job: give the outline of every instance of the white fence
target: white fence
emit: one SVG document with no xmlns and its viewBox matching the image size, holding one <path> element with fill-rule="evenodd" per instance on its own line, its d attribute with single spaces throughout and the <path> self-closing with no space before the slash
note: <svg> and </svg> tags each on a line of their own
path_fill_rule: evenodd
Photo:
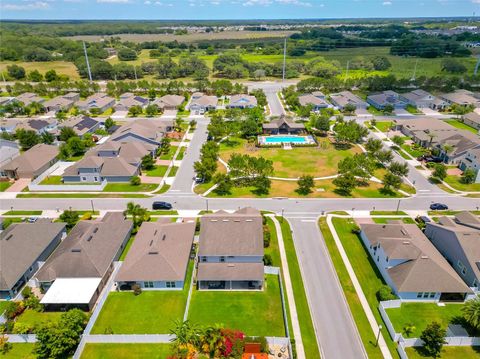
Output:
<svg viewBox="0 0 480 359">
<path fill-rule="evenodd" d="M 63 162 L 58 162 L 51 167 L 32 181 L 28 186 L 29 190 L 32 191 L 60 192 L 82 192 L 92 192 L 103 191 L 108 181 L 104 180 L 101 184 L 88 185 L 76 184 L 67 185 L 65 184 L 59 185 L 41 185 L 40 183 L 58 169 L 66 164 Z"/>
<path fill-rule="evenodd" d="M 398 308 L 402 305 L 402 300 L 392 300 L 390 301 L 382 301 L 379 305 L 379 311 L 390 335 L 393 341 L 398 342 L 397 351 L 402 359 L 409 359 L 404 348 L 411 347 L 418 347 L 423 346 L 423 341 L 419 338 L 404 338 L 402 334 L 396 332 L 394 327 L 385 309 L 392 308 Z M 457 337 L 445 337 L 446 346 L 480 346 L 480 337 L 466 337 L 461 336 Z"/>
</svg>

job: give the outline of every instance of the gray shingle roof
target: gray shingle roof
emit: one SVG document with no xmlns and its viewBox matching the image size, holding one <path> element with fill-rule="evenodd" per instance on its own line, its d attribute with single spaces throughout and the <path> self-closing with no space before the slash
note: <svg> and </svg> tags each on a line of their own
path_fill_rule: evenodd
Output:
<svg viewBox="0 0 480 359">
<path fill-rule="evenodd" d="M 221 263 L 204 263 L 200 262 L 198 265 L 198 271 L 197 280 L 204 281 L 216 281 L 229 280 L 238 281 L 255 280 L 262 281 L 264 277 L 264 267 L 263 263 L 229 263 L 225 262 Z"/>
</svg>

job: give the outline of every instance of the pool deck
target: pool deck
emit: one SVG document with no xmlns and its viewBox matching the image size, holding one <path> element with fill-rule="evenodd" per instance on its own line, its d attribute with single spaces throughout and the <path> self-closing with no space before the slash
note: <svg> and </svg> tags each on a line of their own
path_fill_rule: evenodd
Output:
<svg viewBox="0 0 480 359">
<path fill-rule="evenodd" d="M 315 139 L 310 135 L 301 136 L 297 135 L 270 135 L 268 136 L 258 136 L 258 143 L 260 146 L 277 145 L 287 144 L 296 145 L 311 145 L 316 144 Z"/>
</svg>

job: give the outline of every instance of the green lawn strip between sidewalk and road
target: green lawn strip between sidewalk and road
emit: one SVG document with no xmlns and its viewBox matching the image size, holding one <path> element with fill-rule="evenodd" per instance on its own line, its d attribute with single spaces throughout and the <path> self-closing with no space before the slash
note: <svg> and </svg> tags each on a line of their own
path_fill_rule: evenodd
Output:
<svg viewBox="0 0 480 359">
<path fill-rule="evenodd" d="M 81 358 L 84 359 L 129 359 L 133 358 L 138 359 L 146 359 L 157 358 L 161 359 L 168 358 L 171 354 L 171 348 L 169 344 L 157 343 L 153 344 L 153 343 L 144 344 L 140 343 L 131 344 L 117 343 L 87 343 L 83 351 Z"/>
<path fill-rule="evenodd" d="M 99 193 L 63 193 L 59 192 L 57 193 L 22 193 L 17 195 L 17 198 L 149 198 L 149 196 L 147 195 L 135 193 L 127 194 L 117 193 L 119 194 L 111 193 L 110 194 L 104 193 L 105 194 Z"/>
<path fill-rule="evenodd" d="M 41 210 L 11 210 L 3 214 L 5 216 L 9 216 L 7 215 L 14 216 L 37 216 L 41 215 L 43 211 Z"/>
</svg>

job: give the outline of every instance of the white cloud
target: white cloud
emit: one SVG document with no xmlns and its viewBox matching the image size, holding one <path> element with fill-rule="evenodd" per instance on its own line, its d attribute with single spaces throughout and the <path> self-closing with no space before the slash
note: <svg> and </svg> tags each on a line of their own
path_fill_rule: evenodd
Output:
<svg viewBox="0 0 480 359">
<path fill-rule="evenodd" d="M 150 5 L 151 3 L 152 2 L 148 0 L 143 3 L 146 5 Z"/>
<path fill-rule="evenodd" d="M 51 6 L 47 3 L 49 2 L 41 1 L 36 1 L 32 2 L 25 2 L 22 4 L 2 3 L 0 6 L 1 9 L 15 11 L 36 10 L 48 9 Z"/>
<path fill-rule="evenodd" d="M 249 0 L 244 3 L 243 2 L 243 6 L 251 6 L 260 5 L 267 6 L 271 4 L 273 2 L 270 0 Z"/>
<path fill-rule="evenodd" d="M 97 3 L 116 3 L 123 4 L 128 3 L 131 1 L 129 0 L 97 0 Z"/>
<path fill-rule="evenodd" d="M 382 4 L 382 5 L 387 6 L 392 5 L 392 2 L 390 1 L 384 1 Z"/>
<path fill-rule="evenodd" d="M 297 0 L 276 0 L 277 3 L 288 5 L 303 6 L 307 7 L 311 7 L 313 5 L 309 2 L 308 2 Z"/>
</svg>

